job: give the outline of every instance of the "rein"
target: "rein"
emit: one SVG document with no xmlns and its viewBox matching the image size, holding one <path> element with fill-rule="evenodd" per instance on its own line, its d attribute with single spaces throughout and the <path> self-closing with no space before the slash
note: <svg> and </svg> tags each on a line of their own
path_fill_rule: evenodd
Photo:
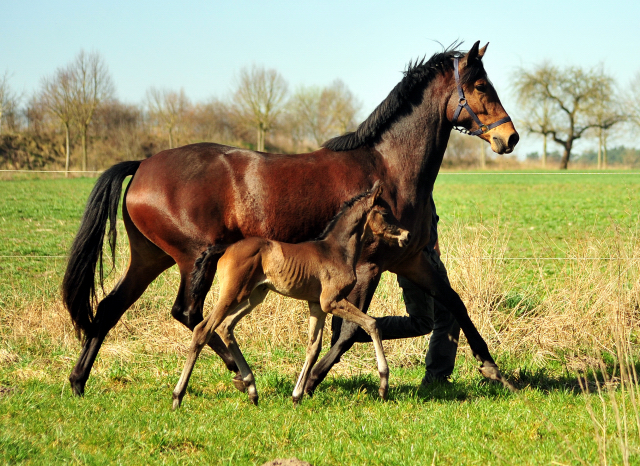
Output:
<svg viewBox="0 0 640 466">
<path fill-rule="evenodd" d="M 460 81 L 459 73 L 458 58 L 454 58 L 454 73 L 459 99 L 458 105 L 453 116 L 452 123 L 455 129 L 461 133 L 476 136 L 486 133 L 492 129 L 503 124 L 511 121 L 511 118 L 508 116 L 488 125 L 483 124 L 468 104 L 463 91 Z M 458 118 L 463 108 L 467 110 L 467 111 L 480 128 L 474 131 L 469 131 L 464 128 L 461 128 L 456 125 Z"/>
</svg>

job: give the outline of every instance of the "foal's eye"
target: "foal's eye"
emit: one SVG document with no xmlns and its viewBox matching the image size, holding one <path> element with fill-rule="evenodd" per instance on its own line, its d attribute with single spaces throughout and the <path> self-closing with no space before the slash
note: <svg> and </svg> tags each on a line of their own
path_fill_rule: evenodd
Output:
<svg viewBox="0 0 640 466">
<path fill-rule="evenodd" d="M 477 84 L 475 87 L 476 90 L 483 93 L 486 92 L 487 88 L 487 85 L 483 83 L 479 83 L 481 84 Z"/>
</svg>

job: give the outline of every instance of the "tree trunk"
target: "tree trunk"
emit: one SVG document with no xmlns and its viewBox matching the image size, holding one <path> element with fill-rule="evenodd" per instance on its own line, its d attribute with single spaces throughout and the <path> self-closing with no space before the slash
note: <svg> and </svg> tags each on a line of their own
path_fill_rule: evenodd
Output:
<svg viewBox="0 0 640 466">
<path fill-rule="evenodd" d="M 68 177 L 69 175 L 70 155 L 70 136 L 69 125 L 67 122 L 65 125 L 66 147 L 65 173 L 65 177 L 69 178 Z"/>
<path fill-rule="evenodd" d="M 480 144 L 480 166 L 483 171 L 486 167 L 486 161 L 485 146 L 485 142 L 484 140 L 479 138 Z"/>
<path fill-rule="evenodd" d="M 87 171 L 87 126 L 83 124 L 81 140 L 82 142 L 82 171 Z"/>
<path fill-rule="evenodd" d="M 597 169 L 600 170 L 602 167 L 602 147 L 603 143 L 602 138 L 602 130 L 601 128 L 599 129 L 598 142 L 597 165 Z"/>
<path fill-rule="evenodd" d="M 572 147 L 572 140 L 568 140 L 564 145 L 564 149 L 563 154 L 560 165 L 560 169 L 564 170 L 568 169 L 568 164 L 570 159 L 570 155 Z"/>
<path fill-rule="evenodd" d="M 542 167 L 545 168 L 546 168 L 547 156 L 547 136 L 545 133 L 543 136 L 543 144 L 542 163 Z"/>
<path fill-rule="evenodd" d="M 606 169 L 607 167 L 607 157 L 606 138 L 606 132 L 603 131 L 602 139 L 603 157 L 603 169 Z"/>
<path fill-rule="evenodd" d="M 264 148 L 265 142 L 265 138 L 266 132 L 262 127 L 258 127 L 257 142 L 257 146 L 256 151 L 262 152 L 266 149 Z"/>
</svg>

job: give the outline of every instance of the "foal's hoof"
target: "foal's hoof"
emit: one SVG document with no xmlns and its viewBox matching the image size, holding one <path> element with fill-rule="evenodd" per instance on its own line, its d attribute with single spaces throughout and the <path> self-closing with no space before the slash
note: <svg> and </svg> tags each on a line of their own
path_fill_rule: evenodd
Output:
<svg viewBox="0 0 640 466">
<path fill-rule="evenodd" d="M 379 387 L 379 395 L 382 400 L 386 401 L 388 396 L 388 388 Z"/>
<path fill-rule="evenodd" d="M 256 406 L 258 406 L 258 398 L 259 398 L 257 394 L 255 395 L 249 395 L 249 398 L 252 403 Z"/>
<path fill-rule="evenodd" d="M 293 400 L 294 407 L 299 405 L 302 398 L 302 396 L 292 396 L 292 402 Z"/>
<path fill-rule="evenodd" d="M 232 382 L 234 386 L 238 391 L 243 392 L 243 393 L 247 391 L 247 388 L 244 381 L 243 382 L 242 377 L 240 373 L 237 373 L 232 380 Z"/>
<path fill-rule="evenodd" d="M 181 399 L 177 398 L 174 398 L 172 408 L 173 412 L 174 411 L 180 407 L 181 403 Z"/>
</svg>

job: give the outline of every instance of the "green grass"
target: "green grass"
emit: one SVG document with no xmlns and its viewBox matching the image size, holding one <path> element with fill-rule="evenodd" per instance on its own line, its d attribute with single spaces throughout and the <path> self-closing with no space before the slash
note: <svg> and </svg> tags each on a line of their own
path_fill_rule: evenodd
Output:
<svg viewBox="0 0 640 466">
<path fill-rule="evenodd" d="M 420 369 L 394 369 L 388 402 L 377 400 L 377 379 L 370 375 L 331 378 L 321 385 L 313 398 L 307 398 L 295 409 L 290 399 L 294 378 L 256 366 L 261 403 L 257 408 L 250 404 L 245 395 L 233 389 L 215 357 L 201 358 L 182 406 L 177 412 L 170 411 L 172 390 L 183 358 L 173 357 L 143 357 L 105 367 L 91 378 L 85 398 L 73 398 L 62 374 L 54 379 L 13 384 L 13 392 L 0 397 L 0 458 L 7 463 L 22 461 L 43 464 L 77 461 L 92 464 L 117 462 L 162 464 L 167 463 L 260 464 L 278 457 L 297 457 L 315 464 L 369 464 L 390 465 L 430 464 L 436 454 L 436 464 L 547 464 L 553 461 L 571 462 L 565 441 L 585 458 L 593 458 L 593 447 L 587 434 L 591 426 L 580 395 L 567 384 L 538 377 L 528 380 L 541 386 L 526 386 L 515 395 L 476 376 L 458 377 L 452 386 L 439 385 L 427 390 L 417 390 L 421 375 Z"/>
<path fill-rule="evenodd" d="M 321 385 L 313 398 L 307 398 L 295 409 L 289 401 L 297 370 L 302 363 L 302 341 L 295 356 L 278 347 L 270 348 L 270 355 L 248 343 L 242 347 L 256 374 L 261 406 L 253 407 L 244 395 L 234 390 L 219 360 L 206 351 L 198 362 L 181 410 L 171 412 L 171 394 L 184 362 L 182 353 L 147 351 L 142 341 L 132 352 L 100 352 L 83 398 L 72 397 L 67 379 L 80 347 L 52 339 L 45 329 L 27 338 L 7 325 L 10 316 L 26 312 L 33 302 L 52 303 L 57 299 L 65 258 L 0 257 L 0 463 L 50 464 L 55 463 L 120 464 L 165 463 L 261 464 L 271 459 L 294 456 L 316 465 L 413 464 L 563 464 L 598 463 L 599 457 L 593 427 L 575 378 L 561 363 L 552 361 L 541 367 L 525 356 L 513 357 L 504 351 L 496 355 L 499 364 L 521 390 L 514 395 L 482 379 L 468 353 L 461 351 L 452 385 L 417 390 L 424 370 L 417 364 L 391 368 L 389 402 L 377 400 L 377 378 L 370 369 L 335 372 Z M 441 218 L 441 242 L 446 255 L 447 232 L 456 221 L 472 227 L 496 225 L 507 236 L 509 257 L 565 257 L 576 243 L 595 237 L 619 242 L 623 246 L 636 242 L 640 201 L 640 175 L 468 175 L 442 174 L 436 183 L 435 198 Z M 24 179 L 0 182 L 0 256 L 65 256 L 75 233 L 94 179 Z M 173 289 L 165 290 L 162 276 L 126 316 L 143 315 L 168 321 Z M 523 313 L 537 304 L 526 288 L 535 278 L 533 273 L 521 278 L 502 305 L 507 309 L 527 298 Z M 609 464 L 620 463 L 620 456 L 613 444 Z M 612 414 L 605 421 L 609 434 L 616 431 Z M 544 273 L 556 273 L 557 264 L 545 265 Z M 188 344 L 188 333 L 183 332 L 181 345 Z M 640 464 L 637 450 L 631 464 Z"/>
</svg>

